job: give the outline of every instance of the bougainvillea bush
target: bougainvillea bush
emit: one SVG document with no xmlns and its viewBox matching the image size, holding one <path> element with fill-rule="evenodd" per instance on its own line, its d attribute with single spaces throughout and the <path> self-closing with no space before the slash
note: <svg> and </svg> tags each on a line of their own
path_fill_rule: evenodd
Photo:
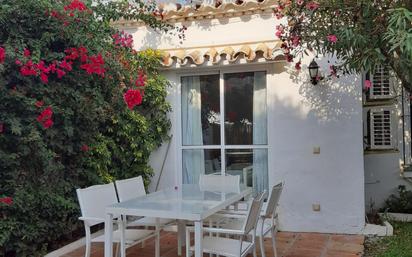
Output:
<svg viewBox="0 0 412 257">
<path fill-rule="evenodd" d="M 156 29 L 164 31 L 172 28 L 159 20 L 155 6 L 136 1 L 119 1 L 107 4 L 96 1 L 62 0 L 0 0 L 0 139 L 0 255 L 11 256 L 39 256 L 56 247 L 56 243 L 70 236 L 71 232 L 79 228 L 79 209 L 74 189 L 100 183 L 105 183 L 114 179 L 142 175 L 148 183 L 152 170 L 147 164 L 150 153 L 166 139 L 170 124 L 167 115 L 170 108 L 165 99 L 167 83 L 157 72 L 160 56 L 158 52 L 151 50 L 137 52 L 133 50 L 133 40 L 131 36 L 112 27 L 111 22 L 122 18 L 140 20 Z"/>
<path fill-rule="evenodd" d="M 296 69 L 300 70 L 302 57 L 309 52 L 322 55 L 333 54 L 340 60 L 336 63 L 330 65 L 330 76 L 336 76 L 347 73 L 361 73 L 365 71 L 373 71 L 379 65 L 389 66 L 406 90 L 411 91 L 412 87 L 412 0 L 406 0 L 282 0 L 278 0 L 278 4 L 274 11 L 281 24 L 276 27 L 275 33 L 283 42 L 282 47 L 289 62 L 295 62 Z M 366 88 L 370 88 L 370 80 L 364 84 Z"/>
</svg>

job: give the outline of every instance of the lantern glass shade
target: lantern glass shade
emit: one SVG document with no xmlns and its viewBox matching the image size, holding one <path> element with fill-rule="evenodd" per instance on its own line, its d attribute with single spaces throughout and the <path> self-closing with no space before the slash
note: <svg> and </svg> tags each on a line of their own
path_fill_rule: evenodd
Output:
<svg viewBox="0 0 412 257">
<path fill-rule="evenodd" d="M 309 72 L 310 78 L 313 80 L 311 81 L 316 81 L 318 76 L 319 70 L 319 66 L 315 61 L 314 59 L 310 64 L 309 67 Z"/>
</svg>

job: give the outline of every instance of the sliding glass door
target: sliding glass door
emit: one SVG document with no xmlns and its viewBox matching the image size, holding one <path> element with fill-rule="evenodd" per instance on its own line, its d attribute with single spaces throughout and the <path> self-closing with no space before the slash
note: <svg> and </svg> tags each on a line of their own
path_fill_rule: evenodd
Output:
<svg viewBox="0 0 412 257">
<path fill-rule="evenodd" d="M 239 175 L 242 183 L 254 188 L 255 193 L 268 189 L 267 106 L 266 71 L 231 73 L 181 77 L 182 99 L 181 103 L 182 129 L 182 175 L 184 184 L 198 183 L 200 174 Z"/>
</svg>

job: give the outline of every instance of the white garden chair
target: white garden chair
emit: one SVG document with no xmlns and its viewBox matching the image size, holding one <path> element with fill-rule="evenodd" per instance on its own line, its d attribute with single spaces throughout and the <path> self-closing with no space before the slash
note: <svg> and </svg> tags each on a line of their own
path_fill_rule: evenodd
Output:
<svg viewBox="0 0 412 257">
<path fill-rule="evenodd" d="M 229 175 L 223 176 L 219 173 L 214 173 L 212 174 L 200 174 L 199 181 L 199 185 L 201 190 L 207 190 L 212 191 L 215 189 L 222 191 L 224 189 L 223 191 L 230 192 L 239 192 L 240 188 L 240 176 L 238 175 Z"/>
<path fill-rule="evenodd" d="M 214 190 L 218 191 L 233 192 L 240 192 L 240 175 L 229 175 L 223 176 L 219 173 L 215 173 L 213 174 L 201 174 L 199 178 L 199 186 L 201 190 L 214 191 Z M 205 224 L 212 227 L 214 223 L 218 223 L 221 222 L 222 218 L 221 216 L 216 217 L 213 215 L 206 220 Z"/>
<path fill-rule="evenodd" d="M 120 202 L 128 201 L 128 200 L 146 195 L 146 193 L 142 176 L 141 176 L 120 180 L 115 181 L 116 189 L 117 189 L 118 197 Z M 155 227 L 157 224 L 161 227 L 168 225 L 170 225 L 175 222 L 175 220 L 169 219 L 158 219 L 158 224 L 156 222 L 156 218 L 150 217 L 141 217 L 128 224 L 128 226 L 148 226 Z"/>
<path fill-rule="evenodd" d="M 264 244 L 264 237 L 269 233 L 271 234 L 273 251 L 274 251 L 274 256 L 277 257 L 276 243 L 277 223 L 277 212 L 276 212 L 279 200 L 284 186 L 284 182 L 281 182 L 274 186 L 273 186 L 266 205 L 261 212 L 257 227 L 257 237 L 259 237 L 260 246 L 261 252 L 261 256 L 265 257 Z M 239 229 L 242 225 L 245 218 L 246 212 L 241 210 L 237 211 L 230 210 L 232 211 L 223 211 L 215 215 L 217 219 L 220 215 L 222 218 L 226 217 L 226 219 L 218 226 L 227 229 Z"/>
<path fill-rule="evenodd" d="M 91 242 L 104 242 L 104 235 L 98 236 L 94 238 L 91 237 L 91 227 L 105 222 L 105 208 L 110 205 L 118 203 L 115 188 L 113 183 L 108 183 L 110 184 L 92 186 L 84 189 L 76 189 L 82 216 L 78 219 L 84 221 L 86 240 L 86 246 L 85 257 L 90 257 L 91 247 Z M 137 229 L 126 229 L 125 233 L 126 243 L 126 247 L 129 247 L 155 236 L 154 231 Z M 120 230 L 113 230 L 113 242 L 120 243 Z M 118 217 L 112 221 L 117 223 L 122 222 L 122 218 Z"/>
<path fill-rule="evenodd" d="M 115 183 L 118 195 L 119 201 L 122 202 L 146 195 L 146 193 L 142 176 L 141 176 L 120 180 L 115 181 Z M 160 238 L 160 231 L 167 226 L 171 226 L 176 224 L 176 221 L 172 219 L 157 218 L 151 217 L 137 217 L 137 219 L 127 223 L 127 227 L 143 226 L 144 228 L 151 227 L 155 227 L 156 232 Z M 178 234 L 178 252 L 181 253 L 181 240 Z M 144 242 L 142 242 L 142 247 L 144 247 Z"/>
<path fill-rule="evenodd" d="M 243 257 L 252 252 L 253 256 L 256 257 L 256 247 L 255 243 L 256 235 L 256 228 L 265 193 L 261 193 L 252 201 L 244 222 L 240 229 L 230 229 L 207 227 L 203 228 L 203 231 L 210 234 L 207 236 L 203 236 L 202 247 L 204 253 L 215 254 L 219 256 L 236 257 Z M 192 226 L 186 229 L 186 256 L 189 257 L 194 250 L 194 246 L 190 246 L 190 232 L 194 231 Z M 216 236 L 210 236 L 211 233 L 216 233 Z M 230 238 L 227 236 L 233 236 L 238 238 Z M 227 237 L 222 237 L 224 235 Z"/>
</svg>

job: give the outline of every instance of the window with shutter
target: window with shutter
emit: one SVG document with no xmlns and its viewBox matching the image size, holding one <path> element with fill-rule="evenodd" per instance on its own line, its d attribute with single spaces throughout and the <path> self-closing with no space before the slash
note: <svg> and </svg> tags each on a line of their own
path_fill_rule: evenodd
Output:
<svg viewBox="0 0 412 257">
<path fill-rule="evenodd" d="M 369 110 L 369 117 L 370 145 L 371 149 L 393 149 L 393 144 L 391 114 L 391 109 L 381 109 L 379 110 Z"/>
<path fill-rule="evenodd" d="M 367 79 L 369 79 L 372 83 L 371 87 L 369 90 L 369 99 L 388 99 L 393 97 L 393 89 L 391 81 L 392 81 L 391 74 L 388 68 L 389 67 L 382 66 L 378 66 L 375 70 L 374 74 L 367 75 Z"/>
</svg>

